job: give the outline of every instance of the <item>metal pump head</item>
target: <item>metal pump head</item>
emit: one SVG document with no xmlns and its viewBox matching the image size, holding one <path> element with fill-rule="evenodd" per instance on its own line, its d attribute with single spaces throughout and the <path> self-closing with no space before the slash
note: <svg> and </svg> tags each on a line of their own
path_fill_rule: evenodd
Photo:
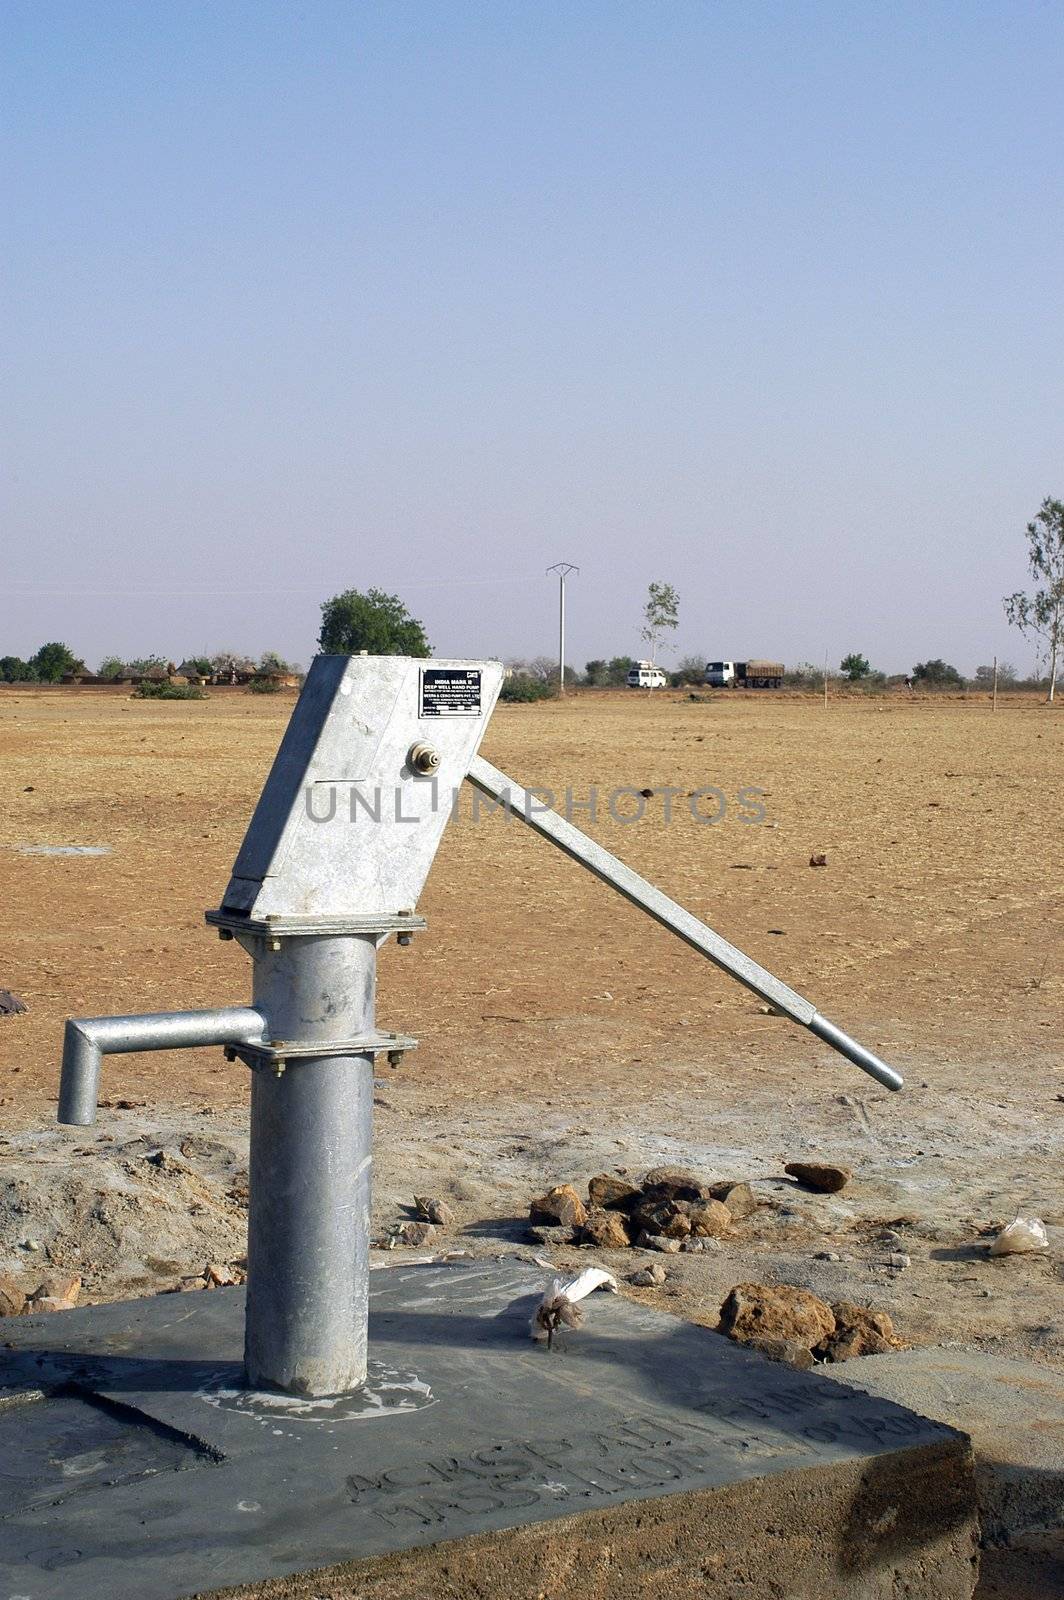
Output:
<svg viewBox="0 0 1064 1600">
<path fill-rule="evenodd" d="M 236 860 L 221 909 L 256 921 L 271 917 L 365 917 L 415 907 L 449 816 L 451 792 L 460 786 L 479 745 L 502 684 L 503 668 L 499 662 L 430 660 L 393 656 L 316 656 Z"/>
</svg>

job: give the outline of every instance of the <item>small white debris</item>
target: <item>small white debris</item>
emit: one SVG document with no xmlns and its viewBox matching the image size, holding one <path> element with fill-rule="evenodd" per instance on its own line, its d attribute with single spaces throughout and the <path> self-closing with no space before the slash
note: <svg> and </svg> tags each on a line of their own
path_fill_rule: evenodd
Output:
<svg viewBox="0 0 1064 1600">
<path fill-rule="evenodd" d="M 1048 1248 L 1048 1238 L 1045 1224 L 1040 1218 L 1018 1216 L 997 1235 L 991 1244 L 989 1254 L 995 1256 L 1013 1253 L 1028 1253 Z"/>
<path fill-rule="evenodd" d="M 548 1350 L 552 1347 L 554 1335 L 560 1326 L 580 1327 L 584 1318 L 577 1303 L 599 1288 L 618 1293 L 618 1282 L 612 1274 L 601 1268 L 588 1268 L 569 1281 L 555 1278 L 543 1297 L 532 1317 L 530 1330 L 533 1340 L 546 1340 Z"/>
</svg>

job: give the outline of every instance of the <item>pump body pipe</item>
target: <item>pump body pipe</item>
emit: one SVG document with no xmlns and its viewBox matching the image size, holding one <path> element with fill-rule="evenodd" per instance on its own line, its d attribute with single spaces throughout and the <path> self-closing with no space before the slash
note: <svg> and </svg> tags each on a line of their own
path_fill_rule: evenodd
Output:
<svg viewBox="0 0 1064 1600">
<path fill-rule="evenodd" d="M 890 1090 L 898 1090 L 904 1085 L 901 1075 L 818 1013 L 816 1007 L 572 824 L 481 757 L 475 755 L 466 776 L 475 787 L 629 900 L 780 1012 L 803 1026 Z"/>
<path fill-rule="evenodd" d="M 267 1022 L 262 1013 L 252 1007 L 235 1007 L 210 1010 L 71 1019 L 66 1022 L 57 1121 L 66 1125 L 87 1126 L 95 1123 L 102 1055 L 205 1046 L 249 1044 L 263 1039 Z"/>
</svg>

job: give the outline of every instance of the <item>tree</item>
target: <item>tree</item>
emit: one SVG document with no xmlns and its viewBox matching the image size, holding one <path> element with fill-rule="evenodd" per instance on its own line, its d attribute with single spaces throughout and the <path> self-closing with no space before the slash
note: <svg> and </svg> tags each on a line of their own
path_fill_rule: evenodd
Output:
<svg viewBox="0 0 1064 1600">
<path fill-rule="evenodd" d="M 106 681 L 113 681 L 119 678 L 125 669 L 125 665 L 122 659 L 114 654 L 101 659 L 97 671 L 97 676 Z"/>
<path fill-rule="evenodd" d="M 1008 662 L 999 662 L 997 666 L 997 680 L 1000 687 L 1012 687 L 1017 683 L 1018 675 L 1016 668 Z M 995 676 L 995 669 L 992 664 L 977 666 L 972 683 L 979 688 L 992 688 Z"/>
<path fill-rule="evenodd" d="M 964 680 L 957 669 L 940 658 L 936 658 L 925 663 L 917 663 L 913 669 L 913 678 L 932 687 L 964 687 Z"/>
<path fill-rule="evenodd" d="M 322 620 L 318 643 L 319 651 L 329 654 L 356 654 L 363 651 L 375 655 L 402 655 L 425 657 L 432 653 L 422 623 L 412 617 L 400 599 L 374 588 L 363 593 L 352 589 L 338 594 L 322 604 Z"/>
<path fill-rule="evenodd" d="M 32 665 L 18 657 L 10 655 L 0 657 L 0 678 L 7 682 L 30 682 L 35 681 L 36 675 Z"/>
<path fill-rule="evenodd" d="M 286 661 L 277 651 L 268 650 L 263 652 L 258 663 L 257 671 L 261 674 L 278 674 L 285 675 L 294 673 L 300 670 L 295 665 Z"/>
<path fill-rule="evenodd" d="M 852 652 L 843 658 L 840 664 L 840 670 L 850 682 L 856 682 L 869 676 L 872 670 L 868 661 L 861 653 Z"/>
<path fill-rule="evenodd" d="M 1049 657 L 1048 701 L 1053 703 L 1059 661 L 1064 640 L 1064 502 L 1046 497 L 1034 520 L 1027 525 L 1028 569 L 1037 586 L 1030 594 L 1019 591 L 1005 598 L 1003 604 L 1008 621 L 1026 637 L 1034 636 L 1045 641 Z"/>
<path fill-rule="evenodd" d="M 705 677 L 706 662 L 704 655 L 692 656 L 688 655 L 680 659 L 673 677 L 677 684 L 703 684 Z"/>
<path fill-rule="evenodd" d="M 678 611 L 679 599 L 676 590 L 669 584 L 662 582 L 651 582 L 648 589 L 648 598 L 644 610 L 644 622 L 640 635 L 648 647 L 652 664 L 656 663 L 656 654 L 660 648 L 663 635 L 678 626 Z"/>
<path fill-rule="evenodd" d="M 84 670 L 84 664 L 79 661 L 65 644 L 57 641 L 42 645 L 31 659 L 29 664 L 38 680 L 42 682 L 59 683 L 66 674 Z"/>
<path fill-rule="evenodd" d="M 154 654 L 147 657 L 131 659 L 126 665 L 126 669 L 133 678 L 142 679 L 149 677 L 160 678 L 166 676 L 167 663 L 162 656 Z"/>
<path fill-rule="evenodd" d="M 608 663 L 603 659 L 595 659 L 587 662 L 585 666 L 585 681 L 589 686 L 598 687 L 605 686 L 608 682 Z"/>
<path fill-rule="evenodd" d="M 633 658 L 626 656 L 620 656 L 609 660 L 607 672 L 607 681 L 610 686 L 617 687 L 626 685 L 627 674 L 634 664 Z"/>
</svg>

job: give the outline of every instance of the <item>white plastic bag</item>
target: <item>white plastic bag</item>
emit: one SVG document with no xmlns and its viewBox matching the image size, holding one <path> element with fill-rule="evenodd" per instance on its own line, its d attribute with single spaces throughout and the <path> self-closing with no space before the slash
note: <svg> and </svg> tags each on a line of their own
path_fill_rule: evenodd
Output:
<svg viewBox="0 0 1064 1600">
<path fill-rule="evenodd" d="M 1048 1248 L 1047 1228 L 1040 1218 L 1018 1216 L 997 1235 L 991 1244 L 989 1254 L 994 1257 L 1012 1253 L 1028 1253 Z"/>
<path fill-rule="evenodd" d="M 577 1304 L 597 1289 L 604 1289 L 614 1293 L 618 1293 L 618 1283 L 614 1275 L 603 1269 L 591 1267 L 584 1270 L 576 1277 L 567 1281 L 555 1277 L 533 1314 L 530 1332 L 534 1340 L 546 1339 L 548 1348 L 552 1347 L 554 1334 L 560 1326 L 579 1328 L 584 1320 Z"/>
</svg>

